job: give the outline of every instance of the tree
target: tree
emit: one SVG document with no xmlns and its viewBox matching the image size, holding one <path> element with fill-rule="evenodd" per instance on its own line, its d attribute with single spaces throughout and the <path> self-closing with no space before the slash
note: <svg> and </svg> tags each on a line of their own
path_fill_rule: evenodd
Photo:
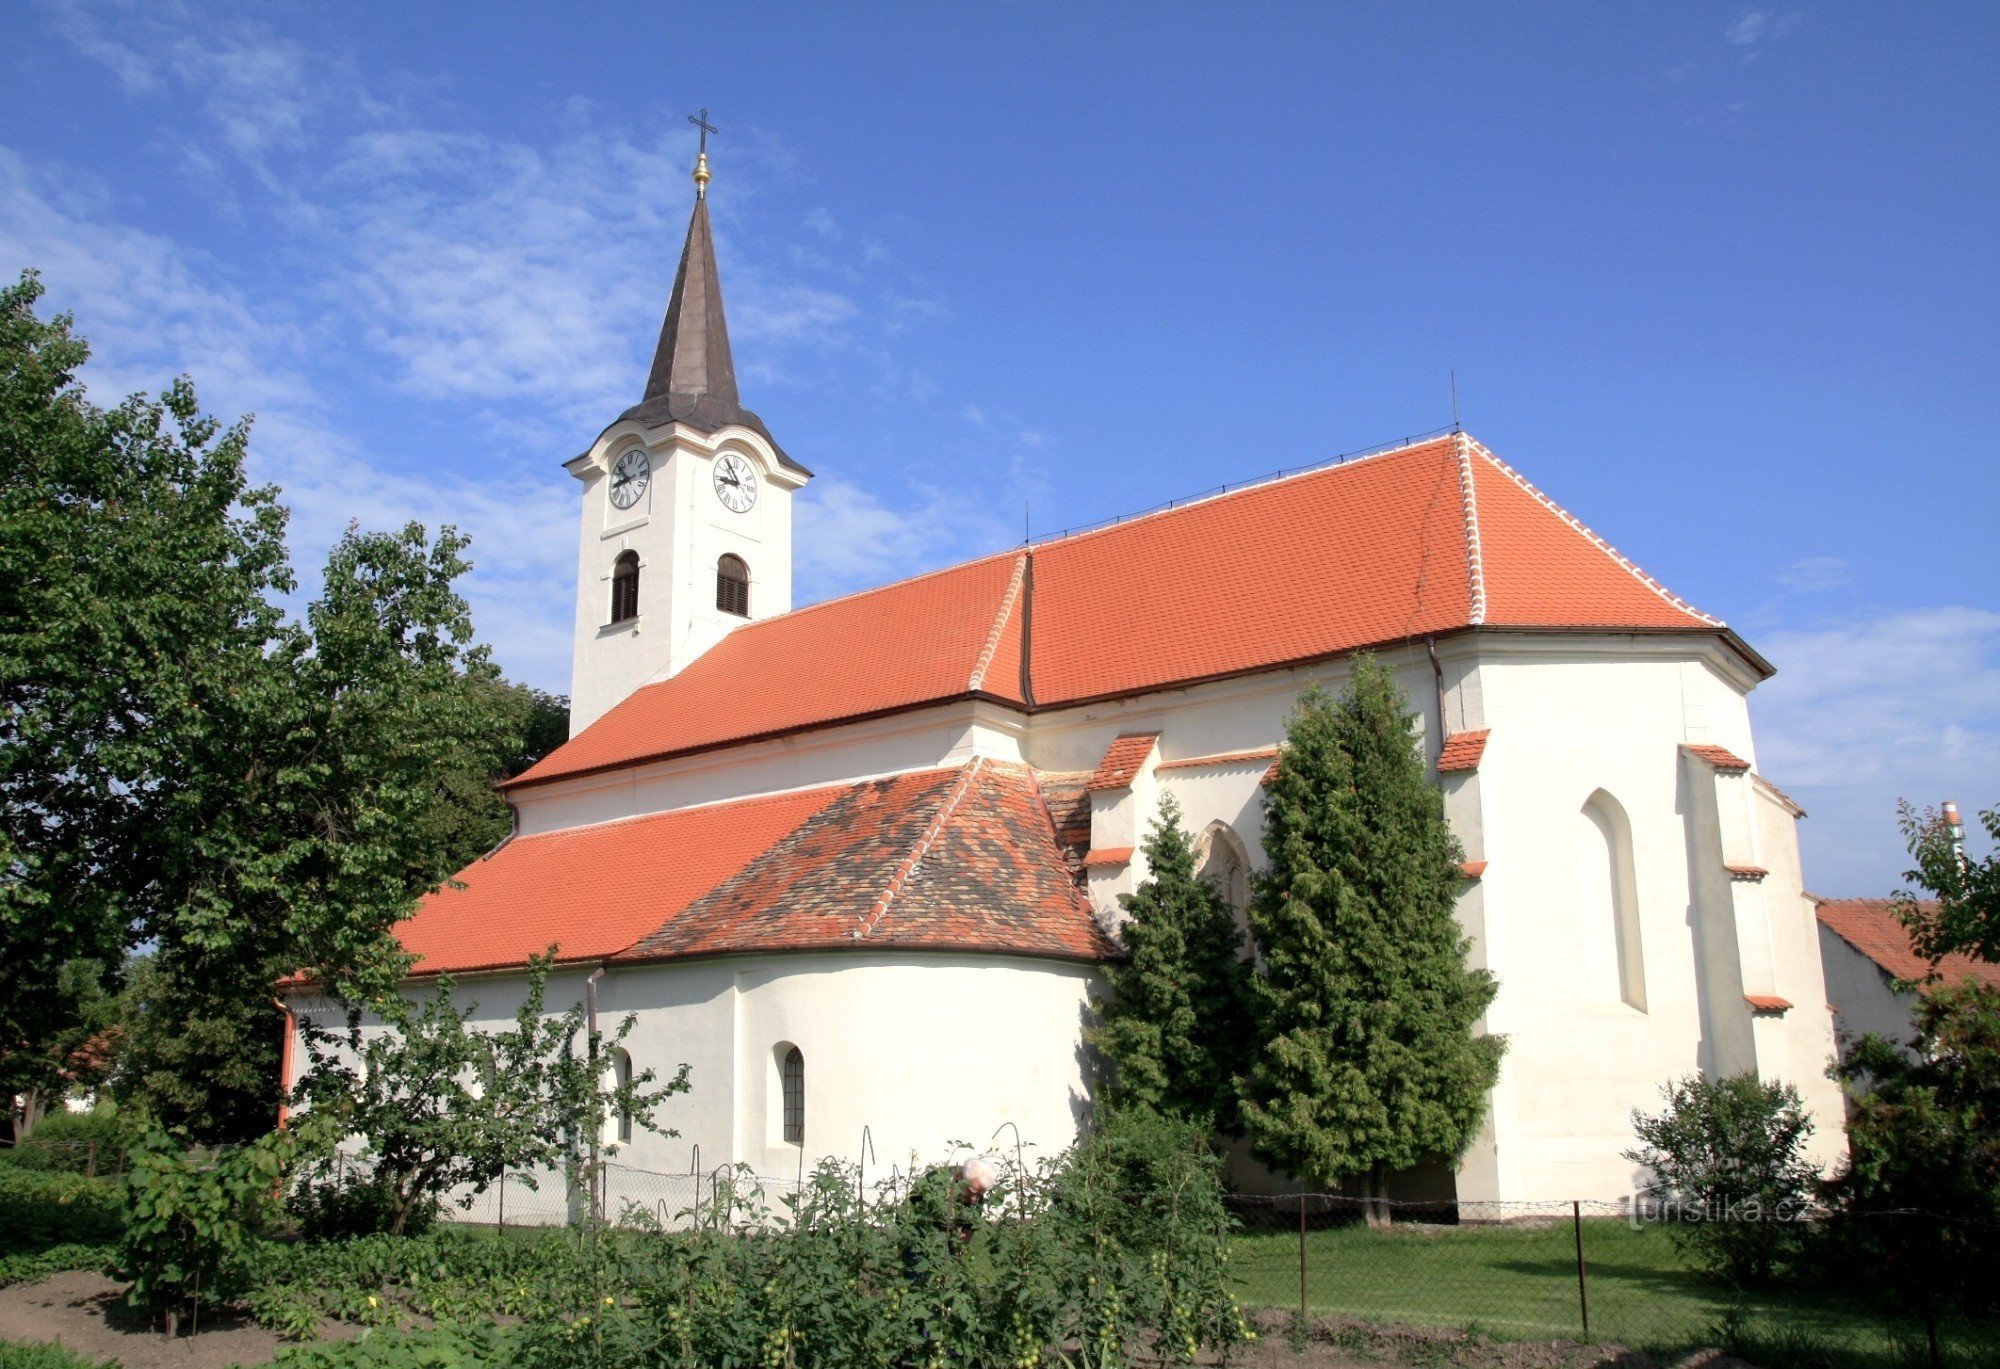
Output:
<svg viewBox="0 0 2000 1369">
<path fill-rule="evenodd" d="M 498 776 L 548 729 L 541 704 L 504 684 L 479 646 L 456 581 L 468 568 L 465 540 L 452 530 L 349 531 L 331 551 L 319 595 L 297 619 L 281 603 L 293 587 L 277 490 L 246 482 L 247 429 L 202 416 L 191 383 L 180 379 L 156 402 L 134 397 L 107 411 L 87 403 L 75 378 L 88 353 L 63 317 L 44 324 L 33 314 L 40 286 L 31 275 L 0 295 L 0 801 L 0 1085 L 34 1068 L 62 1014 L 61 965 L 81 958 L 116 967 L 125 948 L 151 942 L 150 982 L 133 1035 L 133 1097 L 163 1120 L 208 1141 L 244 1140 L 266 1129 L 276 1104 L 277 1015 L 270 994 L 279 977 L 303 970 L 346 997 L 392 993 L 403 965 L 389 929 L 433 886 L 501 835 L 490 794 L 469 803 L 457 775 Z"/>
<path fill-rule="evenodd" d="M 1963 855 L 1961 837 L 1937 810 L 1918 811 L 1905 802 L 1899 804 L 1899 821 L 1917 868 L 1905 872 L 1905 878 L 1933 894 L 1936 906 L 1928 908 L 1906 890 L 1895 895 L 1895 912 L 1910 930 L 1913 947 L 1934 964 L 1949 954 L 1965 954 L 1984 961 L 2000 962 L 2000 808 L 1984 810 L 1979 817 L 1995 849 L 1977 862 Z"/>
<path fill-rule="evenodd" d="M 1365 1179 L 1371 1222 L 1386 1221 L 1386 1175 L 1430 1158 L 1457 1159 L 1480 1123 L 1505 1045 L 1502 1038 L 1472 1034 L 1498 987 L 1489 973 L 1467 967 L 1468 944 L 1455 919 L 1462 851 L 1446 825 L 1440 793 L 1427 783 L 1403 695 L 1386 668 L 1366 654 L 1353 658 L 1351 682 L 1336 702 L 1315 687 L 1303 696 L 1291 717 L 1267 801 L 1264 842 L 1271 869 L 1256 882 L 1249 922 L 1265 968 L 1253 981 L 1260 1042 L 1242 1106 L 1246 1131 L 1261 1158 L 1311 1182 Z"/>
<path fill-rule="evenodd" d="M 1644 1194 L 1660 1206 L 1676 1243 L 1718 1276 L 1742 1284 L 1760 1284 L 1797 1257 L 1802 1244 L 1800 1220 L 1807 1212 L 1820 1174 L 1803 1152 L 1813 1126 L 1794 1085 L 1766 1082 L 1748 1071 L 1716 1080 L 1693 1074 L 1662 1087 L 1666 1107 L 1655 1117 L 1633 1110 L 1632 1121 L 1641 1145 L 1623 1154 L 1651 1172 Z"/>
<path fill-rule="evenodd" d="M 1174 800 L 1168 795 L 1144 845 L 1150 876 L 1119 902 L 1128 916 L 1118 933 L 1130 960 L 1105 968 L 1109 996 L 1087 1036 L 1113 1070 L 1105 1095 L 1114 1106 L 1136 1106 L 1230 1131 L 1237 1125 L 1236 1077 L 1249 1067 L 1248 973 L 1232 913 L 1218 892 L 1195 874 L 1195 854 Z"/>
<path fill-rule="evenodd" d="M 533 1186 L 535 1169 L 574 1167 L 609 1117 L 627 1118 L 663 1136 L 677 1135 L 652 1120 L 658 1105 L 687 1089 L 688 1066 L 662 1084 L 650 1068 L 626 1080 L 607 1080 L 608 1063 L 636 1022 L 629 1014 L 610 1035 L 587 1033 L 581 1006 L 551 1017 L 544 1012 L 550 956 L 530 961 L 526 995 L 510 1031 L 485 1031 L 469 1025 L 477 1003 L 458 1006 L 450 977 L 441 976 L 420 1004 L 396 995 L 376 1005 L 383 1030 L 363 1032 L 361 1011 L 351 1010 L 344 1034 L 309 1028 L 302 1034 L 313 1063 L 296 1090 L 297 1099 L 319 1113 L 336 1114 L 347 1129 L 362 1136 L 391 1231 L 398 1234 L 462 1187 L 462 1207 L 511 1169 Z"/>
<path fill-rule="evenodd" d="M 1935 987 L 1923 997 L 1915 1013 L 1917 1035 L 1908 1044 L 1865 1035 L 1831 1071 L 1850 1096 L 1848 1164 L 1828 1187 L 1839 1264 L 1869 1272 L 1900 1305 L 1919 1307 L 1929 1319 L 1956 1305 L 1993 1310 L 2000 1290 L 2000 989 L 1967 983 Z"/>
</svg>

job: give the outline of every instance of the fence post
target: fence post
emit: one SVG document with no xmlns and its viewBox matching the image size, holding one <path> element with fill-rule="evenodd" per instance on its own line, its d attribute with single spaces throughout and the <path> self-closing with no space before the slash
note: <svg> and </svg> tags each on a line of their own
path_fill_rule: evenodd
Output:
<svg viewBox="0 0 2000 1369">
<path fill-rule="evenodd" d="M 97 1144 L 96 1140 L 91 1140 L 88 1145 L 85 1178 L 96 1178 Z"/>
<path fill-rule="evenodd" d="M 507 1179 L 506 1167 L 504 1165 L 500 1173 L 498 1189 L 498 1232 L 504 1235 L 505 1227 L 505 1198 Z"/>
<path fill-rule="evenodd" d="M 1298 1197 L 1299 1207 L 1299 1311 L 1302 1322 L 1309 1318 L 1306 1195 L 1302 1193 Z"/>
<path fill-rule="evenodd" d="M 1575 1244 L 1576 1264 L 1583 1338 L 1587 1343 L 1590 1338 L 1587 1293 L 1586 1268 L 1580 1214 L 1580 1201 L 1573 1200 L 1573 1225 Z"/>
</svg>

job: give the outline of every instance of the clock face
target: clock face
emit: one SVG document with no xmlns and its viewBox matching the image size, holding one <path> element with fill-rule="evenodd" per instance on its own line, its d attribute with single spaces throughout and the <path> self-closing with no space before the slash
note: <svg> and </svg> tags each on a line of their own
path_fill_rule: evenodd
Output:
<svg viewBox="0 0 2000 1369">
<path fill-rule="evenodd" d="M 646 451 L 633 448 L 620 456 L 613 466 L 610 498 L 615 508 L 624 509 L 632 507 L 645 491 L 650 479 L 650 466 Z"/>
<path fill-rule="evenodd" d="M 754 506 L 757 496 L 757 476 L 752 466 L 740 455 L 726 452 L 717 460 L 713 469 L 713 481 L 716 492 L 722 503 L 733 512 L 745 513 Z"/>
</svg>

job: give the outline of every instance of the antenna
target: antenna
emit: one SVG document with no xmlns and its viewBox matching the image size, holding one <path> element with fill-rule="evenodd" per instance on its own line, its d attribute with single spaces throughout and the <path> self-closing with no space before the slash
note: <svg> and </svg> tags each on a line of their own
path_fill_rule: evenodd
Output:
<svg viewBox="0 0 2000 1369">
<path fill-rule="evenodd" d="M 1452 426 L 1454 432 L 1460 431 L 1462 427 L 1460 420 L 1459 405 L 1455 369 L 1449 371 L 1450 379 L 1451 402 L 1452 410 Z"/>
<path fill-rule="evenodd" d="M 1031 516 L 1031 501 L 1024 501 L 1024 529 L 1023 546 L 1027 545 L 1031 540 L 1030 522 Z"/>
</svg>

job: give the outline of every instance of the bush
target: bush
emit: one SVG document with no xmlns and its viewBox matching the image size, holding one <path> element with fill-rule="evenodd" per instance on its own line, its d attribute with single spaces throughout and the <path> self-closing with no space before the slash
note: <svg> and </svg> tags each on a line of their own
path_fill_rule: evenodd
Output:
<svg viewBox="0 0 2000 1369">
<path fill-rule="evenodd" d="M 78 1173 L 114 1173 L 120 1171 L 124 1151 L 136 1137 L 136 1127 L 113 1107 L 87 1113 L 57 1112 L 44 1116 L 27 1139 L 12 1147 L 8 1155 L 17 1168 Z"/>
<path fill-rule="evenodd" d="M 26 1343 L 0 1342 L 0 1369 L 119 1369 L 119 1362 L 115 1360 L 96 1361 L 70 1351 L 59 1343 Z"/>
<path fill-rule="evenodd" d="M 116 1242 L 124 1227 L 122 1199 L 116 1182 L 61 1172 L 46 1172 L 0 1167 L 0 1255 L 32 1254 L 66 1244 Z"/>
<path fill-rule="evenodd" d="M 1720 1079 L 1691 1075 L 1662 1087 L 1667 1107 L 1656 1117 L 1633 1111 L 1633 1124 L 1642 1146 L 1624 1154 L 1652 1175 L 1642 1192 L 1659 1207 L 1677 1245 L 1708 1272 L 1724 1280 L 1749 1285 L 1761 1283 L 1797 1261 L 1803 1247 L 1803 1224 L 1819 1174 L 1802 1152 L 1813 1126 L 1793 1085 L 1768 1083 L 1747 1072 Z"/>
<path fill-rule="evenodd" d="M 61 1244 L 35 1253 L 0 1256 L 0 1287 L 18 1283 L 35 1282 L 54 1274 L 71 1270 L 91 1270 L 109 1273 L 118 1266 L 118 1251 L 114 1243 L 96 1244 Z"/>
<path fill-rule="evenodd" d="M 371 1331 L 352 1341 L 280 1349 L 276 1363 L 296 1369 L 468 1369 L 514 1362 L 508 1348 L 512 1333 L 489 1325 L 436 1328 L 406 1333 Z"/>
<path fill-rule="evenodd" d="M 304 1236 L 312 1240 L 338 1240 L 389 1232 L 395 1228 L 399 1212 L 399 1198 L 393 1187 L 375 1174 L 356 1169 L 343 1173 L 329 1172 L 323 1164 L 294 1187 L 286 1201 L 286 1208 Z M 401 1209 L 401 1235 L 420 1236 L 432 1229 L 439 1213 L 436 1199 L 418 1199 Z"/>
</svg>

